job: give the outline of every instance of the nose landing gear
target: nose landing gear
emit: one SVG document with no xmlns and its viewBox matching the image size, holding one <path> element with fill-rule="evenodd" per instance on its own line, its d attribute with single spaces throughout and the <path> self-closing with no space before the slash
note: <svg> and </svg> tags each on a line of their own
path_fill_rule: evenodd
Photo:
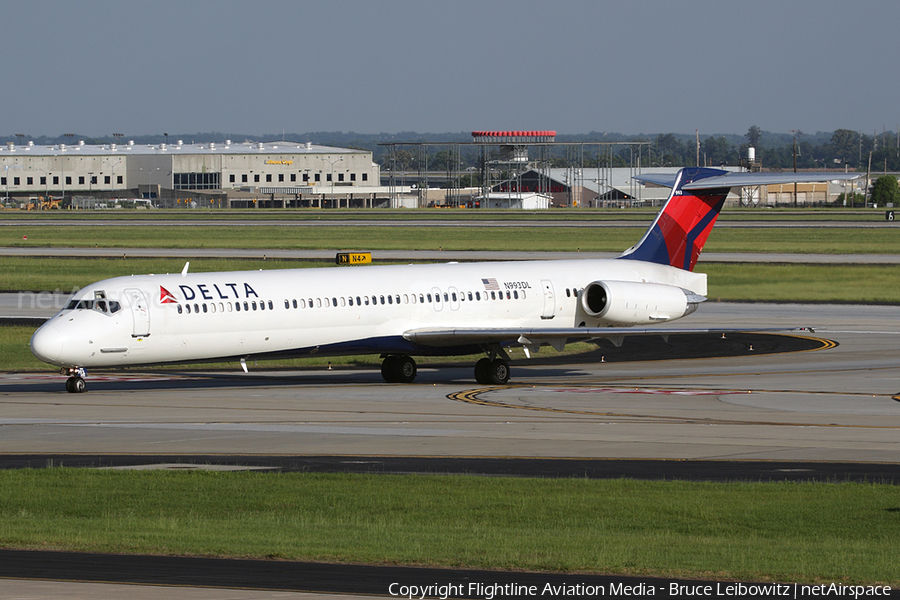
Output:
<svg viewBox="0 0 900 600">
<path fill-rule="evenodd" d="M 84 378 L 86 375 L 86 371 L 80 367 L 75 368 L 63 369 L 62 374 L 66 374 L 70 375 L 66 382 L 66 391 L 70 393 L 83 393 L 87 391 L 87 387 Z"/>
</svg>

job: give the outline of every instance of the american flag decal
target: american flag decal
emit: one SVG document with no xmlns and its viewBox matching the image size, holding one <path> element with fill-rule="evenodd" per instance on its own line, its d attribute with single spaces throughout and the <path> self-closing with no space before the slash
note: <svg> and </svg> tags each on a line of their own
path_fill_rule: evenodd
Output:
<svg viewBox="0 0 900 600">
<path fill-rule="evenodd" d="M 498 283 L 495 278 L 482 278 L 482 282 L 485 290 L 499 290 L 500 288 Z"/>
</svg>

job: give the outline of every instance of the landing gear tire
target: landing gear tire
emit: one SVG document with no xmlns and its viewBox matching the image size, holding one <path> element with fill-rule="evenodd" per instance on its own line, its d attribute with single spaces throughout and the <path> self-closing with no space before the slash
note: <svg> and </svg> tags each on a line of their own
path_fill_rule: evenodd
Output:
<svg viewBox="0 0 900 600">
<path fill-rule="evenodd" d="M 415 378 L 417 374 L 417 367 L 416 363 L 411 357 L 405 356 L 388 356 L 383 360 L 381 371 L 383 379 L 389 383 L 411 383 Z"/>
<path fill-rule="evenodd" d="M 66 388 L 67 392 L 72 393 L 83 393 L 87 391 L 86 382 L 80 377 L 74 376 L 68 378 L 66 382 Z"/>
<path fill-rule="evenodd" d="M 503 359 L 498 358 L 491 361 L 489 367 L 490 382 L 496 385 L 502 385 L 508 382 L 510 375 L 509 364 Z"/>
<path fill-rule="evenodd" d="M 475 378 L 478 384 L 489 385 L 492 383 L 490 372 L 491 360 L 488 358 L 482 358 L 475 364 Z"/>
</svg>

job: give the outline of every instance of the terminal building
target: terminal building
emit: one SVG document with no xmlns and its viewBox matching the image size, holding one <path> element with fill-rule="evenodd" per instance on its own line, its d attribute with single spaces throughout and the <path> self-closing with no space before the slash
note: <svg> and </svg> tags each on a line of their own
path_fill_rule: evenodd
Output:
<svg viewBox="0 0 900 600">
<path fill-rule="evenodd" d="M 298 207 L 303 206 L 332 207 L 372 207 L 388 204 L 389 189 L 380 185 L 380 166 L 374 163 L 370 151 L 285 141 L 263 142 L 185 144 L 179 140 L 173 144 L 138 145 L 134 143 L 91 145 L 82 142 L 49 146 L 8 144 L 0 149 L 0 189 L 4 206 L 20 207 L 42 201 L 43 206 L 85 208 L 139 201 L 157 207 Z"/>
</svg>

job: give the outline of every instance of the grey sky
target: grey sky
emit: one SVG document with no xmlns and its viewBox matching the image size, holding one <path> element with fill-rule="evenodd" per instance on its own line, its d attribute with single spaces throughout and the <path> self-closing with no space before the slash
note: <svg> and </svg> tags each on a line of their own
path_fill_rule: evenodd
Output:
<svg viewBox="0 0 900 600">
<path fill-rule="evenodd" d="M 0 134 L 54 135 L 69 132 L 92 136 L 206 132 L 264 133 L 325 131 L 388 132 L 452 132 L 479 129 L 554 129 L 561 133 L 614 132 L 745 133 L 752 124 L 770 131 L 895 130 L 900 122 L 900 81 L 896 67 L 899 0 L 773 0 L 579 1 L 391 0 L 375 1 L 201 0 L 83 1 L 0 0 L 2 35 Z"/>
</svg>

